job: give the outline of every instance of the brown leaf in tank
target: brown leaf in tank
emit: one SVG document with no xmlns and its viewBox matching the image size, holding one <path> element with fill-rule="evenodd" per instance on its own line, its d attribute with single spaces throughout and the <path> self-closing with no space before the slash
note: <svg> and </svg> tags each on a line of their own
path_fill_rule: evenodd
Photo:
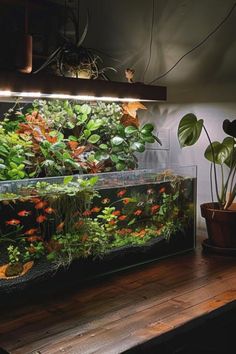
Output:
<svg viewBox="0 0 236 354">
<path fill-rule="evenodd" d="M 122 122 L 120 123 L 126 127 L 127 126 L 132 126 L 139 127 L 139 122 L 138 118 L 134 118 L 127 114 L 124 114 L 121 118 L 120 122 Z"/>
<path fill-rule="evenodd" d="M 5 265 L 0 266 L 0 279 L 10 279 L 15 278 L 19 276 L 23 276 L 25 274 L 32 268 L 34 263 L 33 261 L 30 261 L 24 264 L 23 265 L 23 271 L 18 275 L 10 277 L 7 277 L 5 273 L 6 271 L 7 266 L 8 268 L 8 264 L 3 264 Z"/>
<path fill-rule="evenodd" d="M 125 115 L 126 114 L 127 114 L 134 118 L 136 118 L 137 114 L 137 110 L 140 109 L 146 110 L 147 108 L 141 103 L 137 101 L 138 102 L 132 102 L 124 103 L 122 106 Z"/>
</svg>

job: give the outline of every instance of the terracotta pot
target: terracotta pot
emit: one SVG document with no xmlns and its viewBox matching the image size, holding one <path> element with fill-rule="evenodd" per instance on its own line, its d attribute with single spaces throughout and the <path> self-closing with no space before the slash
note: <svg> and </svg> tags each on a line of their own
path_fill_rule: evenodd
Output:
<svg viewBox="0 0 236 354">
<path fill-rule="evenodd" d="M 201 215 L 205 218 L 206 222 L 207 229 L 209 241 L 212 246 L 220 247 L 225 248 L 236 248 L 236 204 L 234 204 L 230 210 L 220 210 L 217 203 L 205 203 L 200 205 L 201 211 Z"/>
</svg>

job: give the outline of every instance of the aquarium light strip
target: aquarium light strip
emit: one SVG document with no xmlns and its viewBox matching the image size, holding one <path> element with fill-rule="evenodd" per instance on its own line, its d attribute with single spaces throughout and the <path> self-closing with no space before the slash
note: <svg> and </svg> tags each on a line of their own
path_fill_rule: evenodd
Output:
<svg viewBox="0 0 236 354">
<path fill-rule="evenodd" d="M 41 74 L 24 74 L 13 72 L 0 71 L 0 93 L 1 97 L 14 97 L 35 98 L 39 97 L 46 98 L 51 98 L 96 101 L 104 101 L 111 102 L 115 101 L 122 102 L 133 102 L 137 101 L 152 102 L 162 101 L 166 100 L 167 94 L 167 88 L 162 86 L 148 85 L 141 83 L 116 82 L 104 80 L 89 80 Z"/>
<path fill-rule="evenodd" d="M 12 97 L 33 98 L 39 98 L 60 99 L 69 99 L 73 100 L 94 101 L 98 101 L 115 102 L 113 101 L 120 102 L 135 102 L 139 100 L 138 98 L 130 98 L 108 97 L 100 97 L 85 95 L 78 95 L 58 94 L 59 93 L 46 94 L 39 92 L 13 92 L 9 90 L 0 90 L 0 97 Z M 145 100 L 148 101 L 150 100 Z"/>
</svg>

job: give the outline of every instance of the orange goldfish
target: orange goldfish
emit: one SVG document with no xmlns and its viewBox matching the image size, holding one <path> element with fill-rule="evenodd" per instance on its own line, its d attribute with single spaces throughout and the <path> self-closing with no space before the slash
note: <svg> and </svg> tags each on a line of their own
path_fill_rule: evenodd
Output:
<svg viewBox="0 0 236 354">
<path fill-rule="evenodd" d="M 55 213 L 55 210 L 53 208 L 49 207 L 45 209 L 44 208 L 44 212 L 47 212 L 45 213 L 49 214 Z"/>
<path fill-rule="evenodd" d="M 131 199 L 132 198 L 124 198 L 123 201 L 124 204 L 126 204 L 130 203 Z"/>
<path fill-rule="evenodd" d="M 84 225 L 84 221 L 80 220 L 81 221 L 76 222 L 75 226 L 77 227 L 75 228 L 79 228 Z"/>
<path fill-rule="evenodd" d="M 159 191 L 159 193 L 164 193 L 165 191 L 165 187 L 162 187 Z"/>
<path fill-rule="evenodd" d="M 137 209 L 139 210 L 136 210 L 133 214 L 137 216 L 138 216 L 142 214 L 142 210 L 141 209 Z"/>
<path fill-rule="evenodd" d="M 91 215 L 91 211 L 90 210 L 86 210 L 81 214 L 86 217 L 87 217 Z"/>
<path fill-rule="evenodd" d="M 103 205 L 104 204 L 108 204 L 110 201 L 110 199 L 109 198 L 105 198 L 101 201 Z"/>
<path fill-rule="evenodd" d="M 117 233 L 121 235 L 125 235 L 128 234 L 132 232 L 132 229 L 128 228 L 123 228 L 117 231 Z"/>
<path fill-rule="evenodd" d="M 56 230 L 60 232 L 61 230 L 62 232 L 65 222 L 61 222 L 58 226 L 57 224 Z"/>
<path fill-rule="evenodd" d="M 37 209 L 43 209 L 47 204 L 47 202 L 43 201 L 41 201 L 35 205 L 35 209 L 39 210 Z"/>
<path fill-rule="evenodd" d="M 31 236 L 27 238 L 28 243 L 29 242 L 41 241 L 44 239 L 42 237 L 38 236 Z"/>
<path fill-rule="evenodd" d="M 124 189 L 120 191 L 117 193 L 118 198 L 119 197 L 123 197 L 127 191 L 128 190 Z"/>
<path fill-rule="evenodd" d="M 28 235 L 32 235 L 39 230 L 37 228 L 33 228 L 31 229 L 30 229 L 23 234 Z"/>
<path fill-rule="evenodd" d="M 19 212 L 18 211 L 18 216 L 25 217 L 30 215 L 31 213 L 31 211 L 23 210 Z"/>
<path fill-rule="evenodd" d="M 153 214 L 157 212 L 158 209 L 159 211 L 160 206 L 159 205 L 155 205 L 151 207 L 151 211 Z"/>
<path fill-rule="evenodd" d="M 122 221 L 126 219 L 128 217 L 125 215 L 121 215 L 121 217 L 120 215 L 118 219 Z"/>
<path fill-rule="evenodd" d="M 118 216 L 122 213 L 118 210 L 115 211 L 111 213 L 114 214 L 112 215 Z"/>
<path fill-rule="evenodd" d="M 40 201 L 41 203 L 41 199 L 36 197 L 32 197 L 31 202 L 33 202 L 35 204 L 39 203 Z"/>
<path fill-rule="evenodd" d="M 92 213 L 96 213 L 100 212 L 101 208 L 97 207 L 93 207 L 91 210 Z"/>
<path fill-rule="evenodd" d="M 88 240 L 88 235 L 86 234 L 84 234 L 82 238 L 82 242 L 84 242 Z"/>
<path fill-rule="evenodd" d="M 8 221 L 6 221 L 7 226 L 8 225 L 15 226 L 15 225 L 19 225 L 20 224 L 20 220 L 16 219 L 12 219 Z"/>
<path fill-rule="evenodd" d="M 47 218 L 45 218 L 47 217 L 43 215 L 39 215 L 36 219 L 37 222 L 40 223 L 44 222 Z"/>
</svg>

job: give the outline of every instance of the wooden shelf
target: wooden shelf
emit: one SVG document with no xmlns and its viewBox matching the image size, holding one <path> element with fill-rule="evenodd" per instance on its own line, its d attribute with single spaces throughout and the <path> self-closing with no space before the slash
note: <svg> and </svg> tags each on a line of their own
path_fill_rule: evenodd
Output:
<svg viewBox="0 0 236 354">
<path fill-rule="evenodd" d="M 133 353 L 132 348 L 144 348 L 148 344 L 161 342 L 175 335 L 183 328 L 203 323 L 207 318 L 216 316 L 219 311 L 224 312 L 227 308 L 236 309 L 236 263 L 234 258 L 203 254 L 200 245 L 196 252 L 180 255 L 107 277 L 82 289 L 73 290 L 70 294 L 66 293 L 48 299 L 42 298 L 39 303 L 8 309 L 1 309 L 0 334 L 0 346 L 12 354 L 29 354 L 35 351 L 45 354 L 67 353 L 86 354 L 92 353 L 109 354 L 128 352 Z"/>
<path fill-rule="evenodd" d="M 116 82 L 101 80 L 92 80 L 80 79 L 57 76 L 41 74 L 21 74 L 9 71 L 2 71 L 0 74 L 0 90 L 6 90 L 18 93 L 23 92 L 40 92 L 44 95 L 58 94 L 75 95 L 81 95 L 99 97 L 124 98 L 129 98 L 139 100 L 157 101 L 162 100 L 166 100 L 167 92 L 166 87 L 162 86 L 147 85 L 140 83 L 131 84 L 126 82 Z"/>
</svg>

